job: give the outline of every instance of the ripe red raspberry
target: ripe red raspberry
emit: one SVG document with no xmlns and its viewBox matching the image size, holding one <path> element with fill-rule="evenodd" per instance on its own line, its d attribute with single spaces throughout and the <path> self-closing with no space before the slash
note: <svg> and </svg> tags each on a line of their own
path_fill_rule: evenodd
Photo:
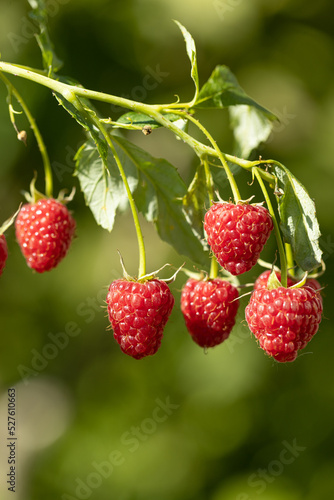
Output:
<svg viewBox="0 0 334 500">
<path fill-rule="evenodd" d="M 254 290 L 258 290 L 260 289 L 267 288 L 268 280 L 271 273 L 271 270 L 267 270 L 260 274 L 260 275 L 255 282 L 254 286 Z M 287 281 L 288 287 L 289 287 L 295 284 L 295 281 L 288 277 Z M 281 273 L 276 271 L 276 275 L 279 281 L 281 280 Z"/>
<path fill-rule="evenodd" d="M 259 205 L 239 204 L 235 205 L 230 203 L 218 203 L 211 206 L 211 207 L 205 215 L 204 228 L 206 232 L 208 242 L 220 265 L 234 275 L 238 275 L 250 270 L 255 265 L 264 246 L 273 228 L 273 223 L 270 215 L 267 209 Z"/>
<path fill-rule="evenodd" d="M 45 198 L 33 203 L 23 205 L 15 221 L 16 233 L 16 237 L 22 252 L 26 259 L 28 266 L 40 273 L 50 270 L 58 265 L 61 260 L 65 257 L 71 243 L 74 233 L 76 224 L 65 205 L 58 201 L 52 198 L 47 199 Z"/>
<path fill-rule="evenodd" d="M 304 348 L 317 331 L 321 321 L 322 307 L 322 301 L 320 293 L 313 288 L 306 286 L 294 289 L 281 287 L 270 290 L 263 288 L 254 291 L 245 310 L 246 320 L 250 329 L 259 341 L 260 345 L 267 353 L 279 362 L 293 361 L 297 357 L 298 351 Z"/>
<path fill-rule="evenodd" d="M 134 281 L 129 281 L 122 279 L 113 281 L 109 288 L 106 300 L 108 308 L 109 319 L 114 332 L 114 338 L 120 346 L 122 351 L 136 359 L 155 354 L 160 346 L 164 328 L 174 305 L 174 298 L 167 284 L 163 281 L 155 279 L 142 283 Z"/>
<path fill-rule="evenodd" d="M 8 251 L 6 239 L 3 233 L 1 236 L 0 234 L 0 275 L 1 275 L 5 266 L 8 255 Z"/>
<path fill-rule="evenodd" d="M 182 291 L 181 298 L 181 310 L 183 314 L 187 328 L 194 341 L 201 347 L 213 347 L 221 343 L 227 339 L 235 323 L 235 319 L 239 305 L 238 296 L 238 292 L 237 288 L 225 280 L 217 278 L 212 280 L 204 281 L 193 279 L 188 279 Z"/>
</svg>

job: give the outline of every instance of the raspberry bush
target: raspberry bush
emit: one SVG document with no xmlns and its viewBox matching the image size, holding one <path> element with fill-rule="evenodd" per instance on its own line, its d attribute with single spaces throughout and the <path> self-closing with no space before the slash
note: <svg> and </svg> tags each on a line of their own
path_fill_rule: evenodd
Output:
<svg viewBox="0 0 334 500">
<path fill-rule="evenodd" d="M 109 319 L 115 338 L 123 352 L 137 359 L 154 354 L 160 346 L 163 331 L 174 304 L 173 290 L 159 276 L 159 271 L 147 271 L 146 254 L 139 213 L 154 225 L 160 238 L 171 245 L 186 261 L 182 271 L 189 276 L 181 295 L 181 309 L 187 330 L 200 347 L 213 347 L 227 339 L 236 321 L 243 321 L 237 316 L 240 288 L 249 285 L 249 278 L 242 277 L 259 262 L 269 268 L 256 282 L 246 310 L 246 320 L 262 348 L 277 361 L 293 361 L 318 330 L 322 312 L 321 286 L 316 279 L 324 270 L 319 242 L 320 232 L 314 204 L 307 191 L 286 166 L 274 159 L 255 158 L 257 147 L 268 139 L 277 117 L 255 101 L 243 90 L 230 69 L 223 65 L 216 66 L 206 83 L 200 86 L 195 42 L 186 28 L 177 22 L 185 42 L 194 88 L 193 99 L 165 104 L 148 104 L 85 88 L 71 78 L 64 77 L 48 32 L 46 10 L 41 1 L 30 2 L 33 18 L 41 26 L 37 38 L 42 54 L 43 70 L 0 61 L 0 78 L 7 88 L 10 119 L 19 140 L 27 143 L 27 133 L 17 128 L 13 102 L 19 104 L 34 134 L 40 150 L 44 169 L 45 186 L 43 194 L 34 185 L 41 180 L 32 173 L 30 193 L 16 218 L 16 237 L 29 267 L 40 273 L 54 269 L 68 253 L 75 231 L 76 223 L 67 204 L 74 194 L 66 199 L 62 191 L 55 198 L 49 156 L 41 132 L 24 99 L 15 86 L 15 78 L 27 79 L 50 89 L 58 102 L 82 128 L 85 141 L 75 155 L 76 167 L 74 173 L 84 198 L 98 225 L 112 232 L 116 216 L 128 206 L 132 214 L 138 245 L 138 276 L 129 276 L 123 267 L 123 276 L 111 283 L 106 298 Z M 198 163 L 195 174 L 188 184 L 167 160 L 155 157 L 131 142 L 132 134 L 140 132 L 149 135 L 162 126 L 193 151 Z M 197 117 L 203 108 L 228 112 L 238 155 L 223 152 L 212 134 Z M 125 112 L 119 117 L 104 116 L 92 103 L 98 101 L 122 108 Z M 0 274 L 4 267 L 8 254 L 4 230 L 0 234 Z M 260 256 L 269 238 L 276 248 L 265 264 Z M 249 173 L 249 182 L 240 187 L 240 170 Z M 255 182 L 260 186 L 261 197 L 251 190 Z"/>
</svg>

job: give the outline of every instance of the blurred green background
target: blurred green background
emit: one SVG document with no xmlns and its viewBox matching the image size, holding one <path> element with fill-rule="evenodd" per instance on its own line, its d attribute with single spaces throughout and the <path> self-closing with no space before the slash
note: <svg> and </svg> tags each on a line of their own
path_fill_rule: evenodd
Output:
<svg viewBox="0 0 334 500">
<path fill-rule="evenodd" d="M 331 0 L 308 2 L 297 0 L 221 0 L 217 1 L 165 0 L 48 0 L 51 36 L 64 63 L 62 73 L 78 79 L 86 87 L 152 103 L 192 98 L 193 89 L 183 39 L 172 19 L 178 19 L 192 34 L 197 44 L 200 80 L 203 84 L 217 64 L 228 64 L 247 93 L 282 119 L 259 154 L 283 162 L 308 189 L 315 201 L 322 232 L 321 243 L 327 268 L 324 278 L 324 317 L 317 336 L 293 364 L 274 364 L 257 346 L 244 323 L 243 309 L 248 297 L 243 299 L 237 326 L 227 341 L 205 355 L 187 334 L 179 308 L 180 291 L 185 279 L 181 274 L 171 287 L 177 303 L 167 326 L 160 351 L 155 356 L 138 362 L 122 354 L 112 337 L 103 305 L 108 284 L 122 274 L 116 249 L 120 250 L 130 273 L 137 273 L 137 256 L 135 235 L 129 214 L 120 216 L 111 234 L 96 226 L 79 189 L 71 206 L 77 221 L 77 236 L 68 255 L 57 269 L 42 276 L 30 271 L 20 253 L 12 227 L 7 233 L 9 258 L 0 283 L 1 320 L 0 359 L 0 431 L 3 438 L 7 437 L 7 389 L 15 384 L 17 391 L 18 461 L 17 500 L 95 499 L 100 500 L 329 500 L 334 494 L 334 394 L 332 320 L 334 177 L 334 27 Z M 55 190 L 76 185 L 78 180 L 72 178 L 74 152 L 84 139 L 81 129 L 57 104 L 48 89 L 12 77 L 34 114 L 49 149 L 55 177 Z M 30 129 L 27 147 L 18 142 L 9 119 L 4 85 L 0 87 L 0 221 L 4 221 L 16 210 L 35 170 L 39 173 L 38 187 L 43 188 L 42 162 Z M 0 22 L 1 57 L 7 61 L 40 68 L 40 54 L 27 17 L 27 2 L 2 0 Z M 191 151 L 167 132 L 160 129 L 148 137 L 133 133 L 128 137 L 154 155 L 170 160 L 188 181 L 197 163 Z M 150 272 L 167 262 L 178 265 L 184 261 L 156 236 L 152 227 L 143 222 Z M 202 112 L 200 116 L 226 153 L 232 151 L 232 137 L 225 111 Z M 2 439 L 0 446 L 1 473 L 0 498 L 12 498 L 6 484 L 8 451 Z M 117 116 L 118 110 L 99 103 L 98 107 L 105 115 Z M 253 281 L 261 270 L 257 267 L 243 277 L 244 282 Z M 271 240 L 263 256 L 271 261 L 275 246 Z M 147 86 L 145 76 L 154 73 L 156 85 Z M 252 192 L 244 177 L 243 197 Z M 20 128 L 28 128 L 23 117 L 17 117 Z"/>
</svg>

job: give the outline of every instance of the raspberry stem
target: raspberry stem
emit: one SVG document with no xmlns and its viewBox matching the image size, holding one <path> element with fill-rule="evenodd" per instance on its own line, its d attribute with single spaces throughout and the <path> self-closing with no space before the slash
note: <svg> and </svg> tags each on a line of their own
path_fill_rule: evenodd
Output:
<svg viewBox="0 0 334 500">
<path fill-rule="evenodd" d="M 32 130 L 35 136 L 42 158 L 44 167 L 45 179 L 45 193 L 48 198 L 53 198 L 53 181 L 51 165 L 45 144 L 40 131 L 29 109 L 25 103 L 21 95 L 10 81 L 0 72 L 0 77 L 6 86 L 7 87 L 9 100 L 10 100 L 12 95 L 16 98 L 26 116 Z M 12 110 L 10 110 L 11 121 L 17 133 L 18 132 Z"/>
<path fill-rule="evenodd" d="M 275 212 L 274 212 L 272 204 L 266 188 L 262 178 L 259 172 L 259 167 L 253 167 L 252 170 L 253 175 L 257 178 L 267 204 L 268 209 L 273 221 L 275 235 L 279 252 L 280 257 L 281 271 L 281 282 L 283 287 L 287 288 L 287 263 L 285 251 L 279 228 L 277 221 Z"/>
<path fill-rule="evenodd" d="M 237 184 L 229 166 L 223 154 L 218 147 L 216 142 L 211 135 L 203 125 L 195 118 L 189 113 L 185 114 L 184 112 L 177 112 L 175 113 L 186 117 L 186 118 L 197 126 L 209 141 L 214 149 L 226 173 L 233 195 L 235 204 L 237 204 L 241 199 L 240 193 Z"/>
<path fill-rule="evenodd" d="M 210 207 L 214 202 L 214 185 L 212 176 L 207 158 L 206 157 L 203 161 L 203 165 L 205 170 L 206 182 L 206 184 L 208 191 L 210 203 Z M 219 267 L 218 262 L 214 254 L 212 252 L 211 260 L 209 276 L 210 279 L 214 279 L 218 277 Z"/>
<path fill-rule="evenodd" d="M 289 273 L 292 277 L 295 277 L 294 261 L 293 256 L 292 248 L 290 244 L 289 243 L 285 243 L 285 248 L 287 260 L 287 265 Z"/>
<path fill-rule="evenodd" d="M 70 101 L 77 109 L 96 125 L 102 134 L 111 150 L 113 155 L 126 190 L 135 226 L 139 250 L 139 260 L 138 279 L 139 279 L 146 275 L 146 255 L 143 236 L 139 220 L 137 209 L 123 167 L 113 143 L 108 132 L 105 127 L 96 116 L 88 113 L 75 93 L 70 93 L 68 90 L 66 94 L 66 99 Z"/>
</svg>

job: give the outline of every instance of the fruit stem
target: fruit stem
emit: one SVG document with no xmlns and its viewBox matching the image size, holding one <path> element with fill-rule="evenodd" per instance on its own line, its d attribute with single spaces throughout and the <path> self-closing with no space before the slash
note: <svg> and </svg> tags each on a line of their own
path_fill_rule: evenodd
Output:
<svg viewBox="0 0 334 500">
<path fill-rule="evenodd" d="M 103 125 L 99 123 L 99 128 L 101 132 L 106 140 L 112 152 L 123 182 L 127 193 L 128 199 L 134 222 L 137 237 L 139 252 L 139 258 L 138 279 L 139 279 L 146 275 L 146 255 L 143 235 L 140 224 L 137 210 L 134 199 L 129 186 L 123 167 L 109 134 Z M 97 118 L 96 123 L 100 122 Z"/>
<path fill-rule="evenodd" d="M 197 126 L 209 141 L 214 149 L 224 169 L 228 179 L 233 195 L 235 204 L 237 204 L 241 199 L 240 193 L 237 184 L 230 168 L 223 154 L 220 150 L 212 136 L 202 124 L 194 117 L 189 113 L 179 112 L 175 113 L 186 117 L 186 118 Z"/>
<path fill-rule="evenodd" d="M 9 99 L 12 94 L 16 98 L 26 116 L 32 130 L 34 134 L 42 157 L 44 167 L 45 179 L 45 193 L 48 198 L 53 198 L 53 181 L 51 165 L 45 144 L 40 131 L 29 109 L 25 103 L 23 99 L 17 90 L 11 82 L 0 72 L 0 77 L 6 86 L 9 94 Z M 16 125 L 11 113 L 11 120 L 14 127 L 17 132 L 18 132 Z"/>
<path fill-rule="evenodd" d="M 93 122 L 95 126 L 99 129 L 111 150 L 113 155 L 126 190 L 133 218 L 137 236 L 139 251 L 139 260 L 138 279 L 139 279 L 146 275 L 146 255 L 143 236 L 140 224 L 137 210 L 134 199 L 131 192 L 128 181 L 121 162 L 114 145 L 108 132 L 104 126 L 95 114 L 89 114 L 82 104 L 79 98 L 73 93 L 69 93 L 67 90 L 66 97 L 87 119 Z"/>
<path fill-rule="evenodd" d="M 287 264 L 285 251 L 279 228 L 274 210 L 269 196 L 265 186 L 262 178 L 259 172 L 257 167 L 253 167 L 252 170 L 253 175 L 257 178 L 267 204 L 268 209 L 273 221 L 275 235 L 279 252 L 280 257 L 281 277 L 281 282 L 283 287 L 287 288 Z"/>
<path fill-rule="evenodd" d="M 207 158 L 204 158 L 203 161 L 204 171 L 205 169 L 206 184 L 208 191 L 210 203 L 210 207 L 214 202 L 214 185 L 212 176 Z M 209 279 L 213 279 L 217 278 L 218 274 L 219 268 L 218 262 L 214 254 L 212 254 L 211 259 L 210 270 L 209 275 Z"/>
<path fill-rule="evenodd" d="M 289 273 L 292 277 L 295 277 L 295 272 L 293 255 L 292 248 L 290 244 L 289 243 L 285 243 L 285 248 L 287 261 L 287 265 Z"/>
</svg>

